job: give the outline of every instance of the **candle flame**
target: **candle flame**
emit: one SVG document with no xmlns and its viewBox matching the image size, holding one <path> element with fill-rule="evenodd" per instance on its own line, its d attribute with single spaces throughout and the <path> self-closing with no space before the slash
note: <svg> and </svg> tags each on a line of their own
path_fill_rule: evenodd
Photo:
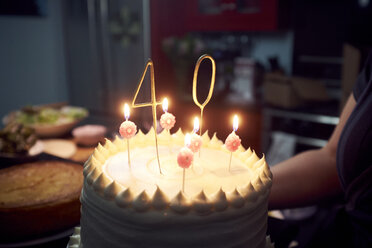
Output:
<svg viewBox="0 0 372 248">
<path fill-rule="evenodd" d="M 162 107 L 164 112 L 167 112 L 168 110 L 168 99 L 166 98 L 163 99 Z"/>
<path fill-rule="evenodd" d="M 196 133 L 198 132 L 199 128 L 199 119 L 200 118 L 196 117 L 194 119 L 194 127 L 193 132 Z"/>
<path fill-rule="evenodd" d="M 237 115 L 234 115 L 233 122 L 233 128 L 234 132 L 237 131 L 239 122 L 239 119 Z"/>
<path fill-rule="evenodd" d="M 191 137 L 189 133 L 188 132 L 185 136 L 185 146 L 189 147 L 188 146 L 191 144 Z"/>
<path fill-rule="evenodd" d="M 128 120 L 130 116 L 130 109 L 128 104 L 126 102 L 124 105 L 124 116 L 126 120 Z"/>
</svg>

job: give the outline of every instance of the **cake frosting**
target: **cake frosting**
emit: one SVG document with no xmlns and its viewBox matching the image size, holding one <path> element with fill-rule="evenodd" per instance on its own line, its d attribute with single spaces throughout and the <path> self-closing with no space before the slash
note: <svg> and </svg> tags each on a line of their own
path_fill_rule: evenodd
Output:
<svg viewBox="0 0 372 248">
<path fill-rule="evenodd" d="M 182 177 L 183 169 L 177 165 L 177 154 L 184 145 L 184 135 L 181 130 L 172 135 L 165 131 L 158 135 L 159 159 L 161 164 L 162 174 L 159 170 L 155 147 L 154 129 L 145 135 L 140 130 L 137 135 L 130 140 L 130 165 L 128 164 L 127 141 L 116 137 L 114 141 L 106 140 L 105 145 L 99 145 L 84 166 L 84 184 L 81 196 L 82 209 L 81 214 L 81 229 L 77 229 L 69 244 L 70 248 L 81 247 L 87 248 L 110 247 L 248 247 L 271 247 L 271 241 L 266 237 L 267 221 L 267 204 L 272 181 L 272 175 L 264 157 L 260 158 L 249 147 L 246 151 L 242 146 L 232 155 L 231 169 L 229 170 L 230 153 L 214 133 L 211 139 L 206 131 L 202 136 L 202 147 L 200 153 L 195 153 L 193 163 L 186 171 L 184 192 L 182 189 Z"/>
</svg>

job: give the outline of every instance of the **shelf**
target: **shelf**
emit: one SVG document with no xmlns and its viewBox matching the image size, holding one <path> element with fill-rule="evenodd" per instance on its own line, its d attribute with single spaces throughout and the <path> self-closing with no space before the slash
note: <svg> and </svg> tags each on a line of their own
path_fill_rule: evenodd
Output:
<svg viewBox="0 0 372 248">
<path fill-rule="evenodd" d="M 264 111 L 264 115 L 269 117 L 273 117 L 273 116 L 277 117 L 293 119 L 297 120 L 306 121 L 323 124 L 332 125 L 337 125 L 339 121 L 339 117 L 333 116 L 324 115 L 316 114 L 312 114 L 300 112 L 289 111 L 270 108 L 265 108 Z"/>
<path fill-rule="evenodd" d="M 313 138 L 298 136 L 295 135 L 296 141 L 299 144 L 312 146 L 319 147 L 323 147 L 327 144 L 327 140 L 325 140 Z"/>
<path fill-rule="evenodd" d="M 320 113 L 314 112 L 309 111 L 317 111 L 320 109 L 314 108 L 306 110 L 310 112 L 306 112 L 305 113 L 306 109 L 300 110 L 286 110 L 270 107 L 263 107 L 263 119 L 262 140 L 261 142 L 262 146 L 262 150 L 265 151 L 268 149 L 271 137 L 273 131 L 280 131 L 294 136 L 297 144 L 315 147 L 324 147 L 328 141 L 326 137 L 330 137 L 325 135 L 317 136 L 320 129 L 323 133 L 330 131 L 330 136 L 332 128 L 337 125 L 339 121 L 339 117 L 326 114 L 331 112 L 326 109 L 322 108 Z M 289 128 L 282 129 L 282 128 L 277 129 L 273 130 L 273 121 L 278 122 L 278 118 L 284 120 L 294 120 L 291 125 L 297 125 L 299 120 L 301 124 L 301 122 L 306 122 L 310 125 L 317 128 L 306 129 L 301 131 L 297 126 L 293 126 L 293 130 Z M 307 138 L 301 134 L 306 133 Z M 317 134 L 312 133 L 311 129 L 317 133 Z"/>
<path fill-rule="evenodd" d="M 322 148 L 320 147 L 324 147 L 327 143 L 328 141 L 326 140 L 314 138 L 312 138 L 296 135 L 289 133 L 285 133 L 292 136 L 295 138 L 297 144 L 312 146 Z M 271 138 L 273 135 L 274 134 L 271 134 Z"/>
</svg>

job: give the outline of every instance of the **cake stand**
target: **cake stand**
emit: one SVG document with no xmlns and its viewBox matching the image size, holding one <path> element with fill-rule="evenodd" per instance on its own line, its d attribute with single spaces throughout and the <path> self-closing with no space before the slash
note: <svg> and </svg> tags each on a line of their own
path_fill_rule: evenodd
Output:
<svg viewBox="0 0 372 248">
<path fill-rule="evenodd" d="M 74 229 L 72 228 L 68 228 L 70 229 L 61 232 L 44 237 L 36 239 L 19 242 L 9 243 L 0 243 L 0 248 L 10 248 L 27 247 L 31 246 L 44 244 L 50 242 L 63 238 L 69 237 L 70 236 L 74 233 Z"/>
</svg>

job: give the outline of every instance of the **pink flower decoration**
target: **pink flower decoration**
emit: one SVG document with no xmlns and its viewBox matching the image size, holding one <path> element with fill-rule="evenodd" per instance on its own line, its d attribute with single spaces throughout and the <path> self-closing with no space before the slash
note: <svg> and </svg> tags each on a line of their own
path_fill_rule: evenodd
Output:
<svg viewBox="0 0 372 248">
<path fill-rule="evenodd" d="M 136 134 L 137 130 L 137 128 L 134 122 L 126 120 L 121 125 L 119 131 L 120 135 L 124 138 L 128 138 L 127 139 L 131 138 Z"/>
<path fill-rule="evenodd" d="M 163 114 L 162 113 L 160 120 L 160 124 L 164 129 L 169 130 L 174 127 L 175 123 L 176 123 L 175 116 L 172 114 L 167 112 Z"/>
<path fill-rule="evenodd" d="M 199 151 L 202 145 L 202 140 L 200 136 L 194 133 L 191 136 L 191 140 L 189 145 L 187 147 L 192 150 L 192 152 L 196 153 L 197 152 Z"/>
<path fill-rule="evenodd" d="M 189 148 L 185 147 L 183 147 L 178 154 L 177 159 L 178 164 L 180 167 L 185 169 L 190 167 L 191 164 L 193 160 L 193 153 Z"/>
<path fill-rule="evenodd" d="M 229 135 L 226 139 L 225 144 L 226 148 L 231 152 L 232 152 L 236 151 L 239 147 L 241 143 L 241 140 L 238 135 L 235 134 L 235 132 L 233 132 L 229 134 Z"/>
</svg>

